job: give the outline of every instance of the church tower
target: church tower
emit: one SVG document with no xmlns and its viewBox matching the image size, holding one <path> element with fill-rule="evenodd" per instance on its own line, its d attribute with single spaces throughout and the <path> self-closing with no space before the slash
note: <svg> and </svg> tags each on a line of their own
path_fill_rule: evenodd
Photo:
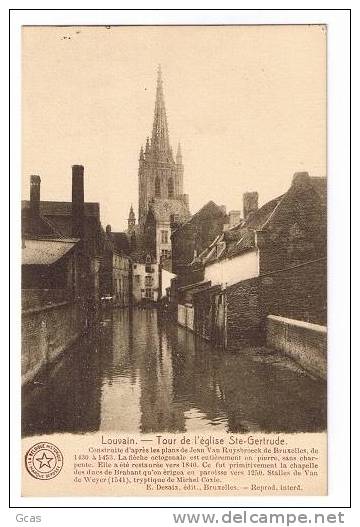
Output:
<svg viewBox="0 0 360 527">
<path fill-rule="evenodd" d="M 141 147 L 139 158 L 138 180 L 139 188 L 139 225 L 144 227 L 147 217 L 150 208 L 157 210 L 161 209 L 162 218 L 170 222 L 170 216 L 176 216 L 178 221 L 184 221 L 190 217 L 188 205 L 188 196 L 183 193 L 183 175 L 184 169 L 180 144 L 179 144 L 175 161 L 172 149 L 170 145 L 167 119 L 164 96 L 162 74 L 160 65 L 158 69 L 154 115 L 151 139 L 147 138 L 145 150 Z"/>
<path fill-rule="evenodd" d="M 129 234 L 135 233 L 136 219 L 132 204 L 131 203 L 128 220 L 128 230 Z"/>
</svg>

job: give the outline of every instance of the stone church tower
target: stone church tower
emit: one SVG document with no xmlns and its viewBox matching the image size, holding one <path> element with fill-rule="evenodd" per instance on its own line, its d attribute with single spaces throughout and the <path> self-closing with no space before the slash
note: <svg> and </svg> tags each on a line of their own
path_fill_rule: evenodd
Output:
<svg viewBox="0 0 360 527">
<path fill-rule="evenodd" d="M 135 215 L 132 204 L 131 203 L 128 220 L 128 233 L 131 234 L 135 233 L 136 224 L 136 220 Z"/>
<path fill-rule="evenodd" d="M 145 150 L 141 147 L 139 159 L 138 181 L 139 187 L 139 214 L 138 219 L 139 225 L 144 227 L 150 207 L 164 219 L 166 215 L 169 223 L 172 215 L 180 222 L 186 220 L 190 216 L 188 204 L 188 196 L 183 193 L 183 174 L 184 170 L 180 145 L 178 145 L 176 159 L 174 159 L 173 152 L 169 140 L 169 136 L 163 89 L 163 83 L 160 65 L 158 71 L 156 94 L 154 117 L 151 140 L 147 137 Z"/>
</svg>

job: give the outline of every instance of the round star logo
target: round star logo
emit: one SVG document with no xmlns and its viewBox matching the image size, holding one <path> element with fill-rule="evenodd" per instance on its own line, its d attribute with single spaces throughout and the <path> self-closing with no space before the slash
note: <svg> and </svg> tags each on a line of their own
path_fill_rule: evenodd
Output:
<svg viewBox="0 0 360 527">
<path fill-rule="evenodd" d="M 56 477 L 62 469 L 63 463 L 63 457 L 61 452 L 58 447 L 57 447 L 51 443 L 46 442 L 42 442 L 34 445 L 28 450 L 25 456 L 25 465 L 28 472 L 31 476 L 37 479 L 47 480 Z"/>
<path fill-rule="evenodd" d="M 43 469 L 43 467 L 50 469 L 52 468 L 50 464 L 52 460 L 53 461 L 54 461 L 54 457 L 52 455 L 48 457 L 47 458 L 46 451 L 43 451 L 42 455 L 41 457 L 37 457 L 35 458 L 36 460 L 39 464 L 39 470 Z"/>
</svg>

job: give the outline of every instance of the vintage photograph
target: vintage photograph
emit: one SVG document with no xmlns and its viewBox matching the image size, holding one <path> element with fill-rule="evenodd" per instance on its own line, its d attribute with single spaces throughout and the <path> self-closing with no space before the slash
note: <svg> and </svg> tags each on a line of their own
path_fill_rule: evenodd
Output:
<svg viewBox="0 0 360 527">
<path fill-rule="evenodd" d="M 327 424 L 327 290 L 326 25 L 238 26 L 23 26 L 22 31 L 22 257 L 21 266 L 22 288 L 22 436 L 51 438 L 53 434 L 107 434 L 192 433 L 213 434 L 326 433 Z M 44 449 L 40 469 L 48 461 Z"/>
</svg>

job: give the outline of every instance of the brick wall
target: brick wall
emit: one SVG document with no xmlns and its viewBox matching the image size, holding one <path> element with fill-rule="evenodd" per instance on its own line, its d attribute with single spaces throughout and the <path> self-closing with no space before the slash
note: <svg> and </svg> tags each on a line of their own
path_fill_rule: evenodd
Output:
<svg viewBox="0 0 360 527">
<path fill-rule="evenodd" d="M 315 191 L 309 179 L 292 185 L 288 191 L 284 199 L 280 201 L 276 213 L 266 228 L 265 226 L 266 242 L 260 252 L 260 274 L 282 269 L 318 259 L 326 256 L 327 234 L 327 222 L 326 205 Z"/>
<path fill-rule="evenodd" d="M 261 285 L 261 301 L 264 307 L 263 318 L 269 314 L 276 315 L 321 325 L 326 325 L 327 315 L 327 272 L 326 259 L 325 258 L 304 264 L 282 271 L 278 271 L 259 278 Z"/>
<path fill-rule="evenodd" d="M 321 325 L 326 325 L 326 299 L 327 291 L 326 268 L 326 260 L 323 259 L 294 267 L 237 283 L 226 290 L 227 310 L 227 341 L 230 348 L 245 338 L 260 341 L 264 339 L 265 333 L 265 320 L 269 314 Z"/>
<path fill-rule="evenodd" d="M 177 287 L 180 287 L 200 282 L 204 280 L 204 269 L 202 265 L 198 264 L 197 269 L 195 266 L 190 268 L 191 269 L 186 270 L 182 267 L 181 274 L 177 275 L 176 281 Z"/>
<path fill-rule="evenodd" d="M 234 345 L 244 340 L 250 339 L 256 341 L 262 338 L 259 329 L 262 323 L 262 310 L 260 292 L 260 283 L 258 278 L 253 278 L 238 283 L 226 289 L 227 315 L 227 347 L 230 348 Z"/>
</svg>

